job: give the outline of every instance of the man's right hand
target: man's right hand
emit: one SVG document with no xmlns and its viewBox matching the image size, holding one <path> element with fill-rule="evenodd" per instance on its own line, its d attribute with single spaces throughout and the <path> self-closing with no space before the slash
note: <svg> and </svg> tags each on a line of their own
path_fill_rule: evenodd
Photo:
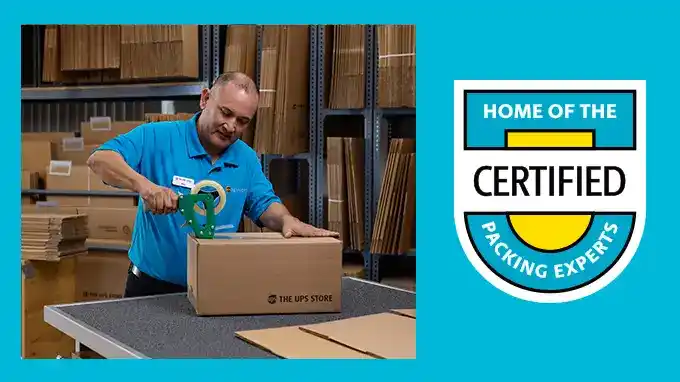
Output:
<svg viewBox="0 0 680 382">
<path fill-rule="evenodd" d="M 150 183 L 141 189 L 139 193 L 145 205 L 145 209 L 155 214 L 170 214 L 176 212 L 178 207 L 178 195 L 171 189 Z"/>
</svg>

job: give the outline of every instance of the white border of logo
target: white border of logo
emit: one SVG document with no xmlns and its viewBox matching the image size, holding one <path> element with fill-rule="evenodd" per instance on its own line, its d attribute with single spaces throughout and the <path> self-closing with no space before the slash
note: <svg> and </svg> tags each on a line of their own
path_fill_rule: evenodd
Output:
<svg viewBox="0 0 680 382">
<path fill-rule="evenodd" d="M 644 231 L 646 216 L 646 80 L 576 80 L 572 81 L 562 80 L 455 80 L 454 85 L 454 216 L 458 238 L 467 257 L 474 267 L 487 281 L 500 290 L 514 297 L 528 301 L 542 303 L 558 303 L 574 301 L 592 295 L 605 287 L 617 278 L 632 260 L 638 248 Z M 464 148 L 464 90 L 514 90 L 571 90 L 575 89 L 602 90 L 636 90 L 636 150 L 642 159 L 640 193 L 642 198 L 640 210 L 636 211 L 635 224 L 630 242 L 618 261 L 608 272 L 595 281 L 579 289 L 558 293 L 541 293 L 529 291 L 512 285 L 500 278 L 482 262 L 472 245 L 467 233 L 464 212 L 465 202 L 462 198 L 461 188 L 470 186 L 458 181 L 462 173 L 459 169 Z"/>
</svg>

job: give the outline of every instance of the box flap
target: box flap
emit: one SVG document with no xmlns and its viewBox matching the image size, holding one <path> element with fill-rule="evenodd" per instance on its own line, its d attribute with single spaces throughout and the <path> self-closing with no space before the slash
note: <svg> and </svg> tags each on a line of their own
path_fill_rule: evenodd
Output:
<svg viewBox="0 0 680 382">
<path fill-rule="evenodd" d="M 330 237 L 299 237 L 285 238 L 279 233 L 268 233 L 249 235 L 243 233 L 223 234 L 216 234 L 213 239 L 198 239 L 192 237 L 199 245 L 204 246 L 244 245 L 279 245 L 308 243 L 319 244 L 335 244 L 340 243 L 338 239 Z"/>
<path fill-rule="evenodd" d="M 301 326 L 302 330 L 339 343 L 377 358 L 394 359 L 415 359 L 415 336 L 416 320 L 411 318 L 391 313 L 376 314 L 316 324 Z"/>
<path fill-rule="evenodd" d="M 344 346 L 303 331 L 297 326 L 284 327 L 235 332 L 237 337 L 247 342 L 264 349 L 280 357 L 288 359 L 374 359 L 370 356 Z"/>
</svg>

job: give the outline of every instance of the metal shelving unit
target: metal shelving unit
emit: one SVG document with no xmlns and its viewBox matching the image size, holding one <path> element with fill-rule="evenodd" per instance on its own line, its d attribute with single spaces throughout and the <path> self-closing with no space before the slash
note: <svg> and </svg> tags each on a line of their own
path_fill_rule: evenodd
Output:
<svg viewBox="0 0 680 382">
<path fill-rule="evenodd" d="M 383 173 L 382 164 L 382 159 L 386 151 L 383 147 L 383 141 L 389 142 L 389 132 L 384 130 L 382 120 L 386 117 L 415 116 L 415 108 L 404 108 L 384 109 L 377 106 L 378 76 L 378 53 L 376 25 L 367 25 L 365 29 L 365 50 L 366 54 L 365 69 L 365 106 L 361 109 L 332 109 L 326 108 L 324 97 L 325 91 L 325 31 L 323 26 L 317 26 L 317 56 L 316 103 L 312 105 L 317 109 L 317 116 L 315 121 L 316 139 L 315 155 L 316 179 L 325 179 L 318 174 L 325 174 L 325 162 L 323 156 L 326 118 L 330 116 L 363 116 L 363 133 L 365 145 L 364 154 L 365 171 L 364 194 L 364 233 L 366 241 L 363 251 L 364 267 L 368 278 L 374 281 L 380 281 L 380 259 L 388 255 L 374 254 L 370 253 L 370 240 L 378 204 Z M 315 185 L 315 204 L 317 220 L 323 222 L 324 211 L 323 198 L 325 185 L 322 180 Z M 414 252 L 408 256 L 416 256 Z"/>
<path fill-rule="evenodd" d="M 164 99 L 182 97 L 191 97 L 200 96 L 202 89 L 208 85 L 208 82 L 192 82 L 188 83 L 168 83 L 148 84 L 83 86 L 79 87 L 21 88 L 22 101 L 48 101 L 71 100 L 90 101 L 88 100 L 139 99 L 157 98 Z"/>
</svg>

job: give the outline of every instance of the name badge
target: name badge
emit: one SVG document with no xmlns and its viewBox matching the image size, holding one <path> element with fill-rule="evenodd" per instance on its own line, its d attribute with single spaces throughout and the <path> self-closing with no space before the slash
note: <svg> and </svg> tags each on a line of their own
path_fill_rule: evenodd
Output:
<svg viewBox="0 0 680 382">
<path fill-rule="evenodd" d="M 173 179 L 172 184 L 176 186 L 191 189 L 194 187 L 194 180 L 192 179 L 178 176 L 174 176 Z"/>
</svg>

